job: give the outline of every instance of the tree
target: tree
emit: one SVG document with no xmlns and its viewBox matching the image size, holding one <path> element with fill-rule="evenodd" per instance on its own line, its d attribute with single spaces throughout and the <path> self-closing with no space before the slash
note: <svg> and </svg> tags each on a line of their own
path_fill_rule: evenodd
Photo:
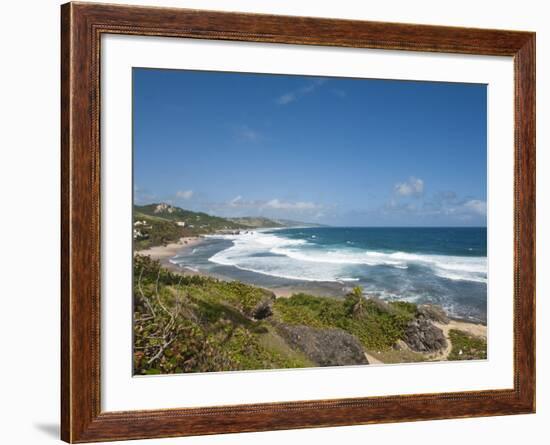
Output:
<svg viewBox="0 0 550 445">
<path fill-rule="evenodd" d="M 354 318 L 362 318 L 366 314 L 367 306 L 366 299 L 364 298 L 363 291 L 362 287 L 357 286 L 352 289 L 352 291 L 346 295 L 345 304 L 346 310 L 348 315 Z"/>
</svg>

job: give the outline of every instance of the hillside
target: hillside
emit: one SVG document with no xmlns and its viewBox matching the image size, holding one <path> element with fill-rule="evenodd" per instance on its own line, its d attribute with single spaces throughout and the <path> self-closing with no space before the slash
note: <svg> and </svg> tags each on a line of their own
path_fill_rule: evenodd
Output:
<svg viewBox="0 0 550 445">
<path fill-rule="evenodd" d="M 254 228 L 266 228 L 281 227 L 285 227 L 285 225 L 278 222 L 274 220 L 262 217 L 238 217 L 234 218 L 228 218 L 228 220 L 245 227 Z"/>
<path fill-rule="evenodd" d="M 170 272 L 148 257 L 137 255 L 134 262 L 134 374 L 153 374 L 349 365 L 366 365 L 373 358 L 374 362 L 397 363 L 431 360 L 486 359 L 486 340 L 453 328 L 441 308 L 430 305 L 417 305 L 405 302 L 386 302 L 373 298 L 364 298 L 359 287 L 342 299 L 295 294 L 288 298 L 277 298 L 268 290 L 238 282 L 227 282 L 204 276 L 183 276 Z M 441 327 L 449 332 L 445 336 Z"/>
<path fill-rule="evenodd" d="M 321 225 L 319 224 L 297 221 L 285 219 L 281 219 L 260 217 L 236 217 L 234 218 L 226 218 L 229 220 L 241 225 L 247 226 L 251 228 L 269 228 L 292 227 L 321 227 Z"/>
<path fill-rule="evenodd" d="M 150 247 L 178 241 L 182 237 L 214 233 L 222 231 L 233 231 L 250 228 L 226 219 L 209 215 L 201 212 L 193 212 L 163 203 L 138 206 L 134 205 L 133 224 L 133 234 L 136 250 L 146 249 Z"/>
<path fill-rule="evenodd" d="M 274 220 L 262 217 L 250 217 L 228 218 L 218 217 L 202 212 L 196 212 L 184 209 L 164 203 L 154 203 L 146 205 L 134 205 L 133 223 L 134 227 L 134 239 L 137 250 L 177 241 L 181 237 L 215 233 L 220 232 L 230 232 L 262 228 L 302 226 L 306 226 L 309 224 L 284 220 Z"/>
<path fill-rule="evenodd" d="M 192 226 L 196 228 L 202 228 L 210 231 L 221 230 L 227 230 L 243 228 L 243 224 L 238 224 L 228 219 L 214 216 L 201 212 L 194 212 L 164 203 L 152 204 L 141 206 L 134 206 L 134 218 L 139 218 L 139 215 L 163 219 L 175 222 L 185 222 L 187 226 Z"/>
<path fill-rule="evenodd" d="M 274 221 L 282 226 L 287 227 L 326 227 L 326 225 L 314 223 L 284 219 L 274 219 Z"/>
</svg>

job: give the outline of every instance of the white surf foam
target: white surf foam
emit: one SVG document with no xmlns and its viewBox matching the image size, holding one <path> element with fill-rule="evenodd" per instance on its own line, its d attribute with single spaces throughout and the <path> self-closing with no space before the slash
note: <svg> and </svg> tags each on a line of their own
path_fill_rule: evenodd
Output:
<svg viewBox="0 0 550 445">
<path fill-rule="evenodd" d="M 235 235 L 212 235 L 212 237 L 225 239 L 233 241 L 232 246 L 213 255 L 209 260 L 218 264 L 237 267 L 241 269 L 288 279 L 298 279 L 310 281 L 334 281 L 359 280 L 349 273 L 349 267 L 358 265 L 391 267 L 401 269 L 406 269 L 413 265 L 428 267 L 439 277 L 452 280 L 460 280 L 487 283 L 487 257 L 468 257 L 392 252 L 367 251 L 353 247 L 331 248 L 324 249 L 305 240 L 289 239 L 275 234 L 251 231 L 245 234 Z M 316 263 L 313 268 L 310 263 Z"/>
</svg>

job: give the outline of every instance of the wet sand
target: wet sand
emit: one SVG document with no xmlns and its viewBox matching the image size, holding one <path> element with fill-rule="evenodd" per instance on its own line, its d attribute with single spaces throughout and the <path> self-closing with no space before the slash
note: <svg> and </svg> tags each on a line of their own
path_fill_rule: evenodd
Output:
<svg viewBox="0 0 550 445">
<path fill-rule="evenodd" d="M 316 283 L 300 284 L 289 286 L 283 286 L 279 287 L 273 286 L 263 286 L 274 292 L 278 298 L 288 298 L 297 293 L 304 293 L 312 295 L 327 297 L 343 297 L 352 290 L 351 288 L 342 284 L 333 282 L 314 282 Z"/>
<path fill-rule="evenodd" d="M 155 260 L 159 261 L 163 267 L 173 272 L 185 275 L 193 275 L 208 276 L 222 280 L 229 281 L 234 281 L 236 278 L 217 273 L 207 272 L 190 267 L 174 264 L 169 260 L 177 255 L 185 252 L 209 240 L 203 237 L 183 237 L 178 242 L 169 244 L 164 246 L 156 246 L 135 252 L 135 254 L 148 256 Z M 278 285 L 271 286 L 263 284 L 248 283 L 250 284 L 270 290 L 279 298 L 287 298 L 297 293 L 304 293 L 321 296 L 330 297 L 343 297 L 353 288 L 342 283 L 332 282 L 297 282 L 296 284 L 276 286 Z"/>
<path fill-rule="evenodd" d="M 149 256 L 151 259 L 159 261 L 163 267 L 173 272 L 181 273 L 185 275 L 203 275 L 205 274 L 189 268 L 181 267 L 170 262 L 170 259 L 182 252 L 195 247 L 203 242 L 205 238 L 199 237 L 183 237 L 177 242 L 168 244 L 164 246 L 156 246 L 135 252 L 136 255 L 140 255 Z"/>
<path fill-rule="evenodd" d="M 233 278 L 197 270 L 191 267 L 179 266 L 170 262 L 173 257 L 197 246 L 206 241 L 205 237 L 183 237 L 177 242 L 162 246 L 157 246 L 135 252 L 135 254 L 145 255 L 159 261 L 163 267 L 173 272 L 187 276 L 192 275 L 208 276 L 227 281 L 233 281 Z M 328 297 L 343 297 L 354 287 L 340 282 L 306 282 L 291 285 L 275 286 L 268 286 L 249 283 L 270 290 L 279 298 L 288 298 L 297 293 L 306 293 L 312 295 Z M 452 348 L 449 331 L 454 329 L 463 331 L 475 336 L 487 338 L 487 326 L 479 323 L 454 319 L 450 319 L 449 324 L 433 323 L 441 329 L 448 341 L 448 347 L 435 354 L 415 354 L 424 356 L 423 361 L 445 361 L 450 353 Z M 369 351 L 365 353 L 370 363 L 375 364 L 388 363 L 387 357 Z M 389 363 L 395 362 L 392 358 Z M 409 351 L 401 351 L 406 354 Z"/>
</svg>

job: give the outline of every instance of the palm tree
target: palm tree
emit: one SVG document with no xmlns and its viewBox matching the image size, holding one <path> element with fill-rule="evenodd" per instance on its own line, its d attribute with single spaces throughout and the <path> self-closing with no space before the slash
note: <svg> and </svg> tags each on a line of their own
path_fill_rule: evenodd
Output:
<svg viewBox="0 0 550 445">
<path fill-rule="evenodd" d="M 365 315 L 367 307 L 366 300 L 363 295 L 363 289 L 359 286 L 355 286 L 352 290 L 346 297 L 346 301 L 347 313 L 354 318 L 361 318 Z"/>
</svg>

